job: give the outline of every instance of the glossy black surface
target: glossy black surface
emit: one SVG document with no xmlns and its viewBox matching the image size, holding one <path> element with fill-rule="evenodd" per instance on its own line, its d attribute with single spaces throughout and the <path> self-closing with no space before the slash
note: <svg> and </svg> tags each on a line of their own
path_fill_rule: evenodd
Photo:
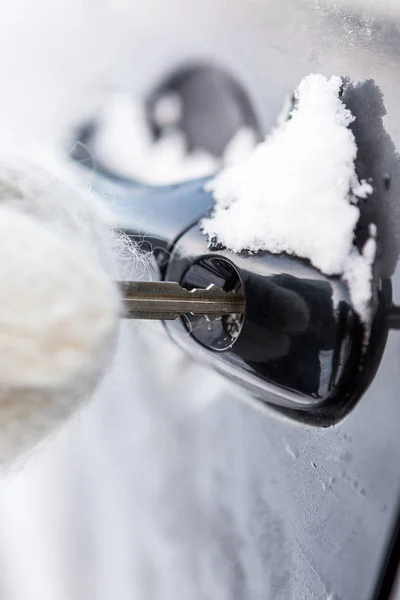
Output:
<svg viewBox="0 0 400 600">
<path fill-rule="evenodd" d="M 152 251 L 158 262 L 161 274 L 163 274 L 169 259 L 170 252 L 176 239 L 205 213 L 212 208 L 214 202 L 210 193 L 205 191 L 204 187 L 207 179 L 203 179 L 162 187 L 145 186 L 129 180 L 108 173 L 104 170 L 96 178 L 93 187 L 104 198 L 108 200 L 116 217 L 118 226 L 125 231 L 134 241 L 138 243 L 142 251 L 148 252 Z"/>
<path fill-rule="evenodd" d="M 222 352 L 232 347 L 237 342 L 242 331 L 245 319 L 243 314 L 233 314 L 225 315 L 218 319 L 210 320 L 202 315 L 187 314 L 183 319 L 183 323 L 187 330 L 194 339 L 206 348 L 213 351 Z M 231 262 L 219 256 L 210 255 L 195 260 L 191 266 L 186 270 L 181 283 L 185 287 L 190 290 L 198 288 L 202 289 L 207 287 L 212 283 L 222 288 L 226 291 L 244 294 L 244 286 L 238 271 Z"/>
<path fill-rule="evenodd" d="M 155 118 L 155 108 L 159 100 L 169 94 L 177 94 L 181 101 L 182 109 L 178 125 L 185 133 L 185 138 L 188 150 L 205 150 L 215 156 L 222 156 L 227 145 L 237 132 L 244 127 L 250 128 L 255 132 L 258 139 L 262 138 L 258 120 L 251 102 L 245 89 L 231 74 L 212 64 L 191 64 L 179 69 L 165 78 L 157 87 L 147 100 L 147 109 L 148 119 L 156 138 L 161 137 L 162 131 Z"/>
<path fill-rule="evenodd" d="M 205 287 L 211 282 L 220 285 L 229 291 L 232 287 L 232 271 L 238 273 L 233 285 L 239 280 L 243 286 L 246 300 L 246 314 L 239 334 L 229 341 L 229 328 L 223 321 L 211 325 L 205 317 L 188 316 L 165 325 L 172 338 L 187 351 L 236 381 L 261 403 L 271 403 L 285 410 L 291 416 L 321 425 L 328 425 L 344 416 L 362 394 L 373 377 L 384 349 L 387 331 L 383 314 L 391 301 L 390 284 L 386 283 L 380 294 L 380 305 L 366 350 L 363 344 L 365 331 L 351 307 L 347 287 L 340 279 L 326 277 L 304 261 L 290 256 L 265 253 L 236 255 L 226 250 L 211 250 L 197 223 L 180 238 L 169 261 L 166 278 L 181 283 L 190 289 L 194 287 Z M 221 347 L 221 331 L 228 339 L 225 349 Z M 231 271 L 225 267 L 230 263 L 232 267 Z"/>
<path fill-rule="evenodd" d="M 228 291 L 239 290 L 245 293 L 246 309 L 244 317 L 233 315 L 211 322 L 206 317 L 189 315 L 165 324 L 168 333 L 182 348 L 196 358 L 207 363 L 237 383 L 258 402 L 275 406 L 293 418 L 323 426 L 330 425 L 343 417 L 361 396 L 375 375 L 384 349 L 387 335 L 387 309 L 391 302 L 391 288 L 388 282 L 378 291 L 379 299 L 370 337 L 365 347 L 365 329 L 352 309 L 346 284 L 338 278 L 328 278 L 305 261 L 294 257 L 264 253 L 238 255 L 221 248 L 209 246 L 207 238 L 201 233 L 198 219 L 213 207 L 213 196 L 205 190 L 206 179 L 164 187 L 142 186 L 115 176 L 107 177 L 103 174 L 95 182 L 102 196 L 109 196 L 120 227 L 146 251 L 153 251 L 160 269 L 160 277 L 181 283 L 189 289 L 206 287 L 212 282 Z"/>
</svg>

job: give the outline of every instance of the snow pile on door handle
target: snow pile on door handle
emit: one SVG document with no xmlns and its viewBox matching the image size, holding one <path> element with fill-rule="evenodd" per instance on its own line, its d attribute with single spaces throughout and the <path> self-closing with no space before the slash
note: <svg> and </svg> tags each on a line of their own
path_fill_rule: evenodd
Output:
<svg viewBox="0 0 400 600">
<path fill-rule="evenodd" d="M 370 226 L 370 236 L 360 252 L 354 242 L 354 232 L 360 216 L 359 202 L 367 198 L 374 190 L 369 182 L 358 180 L 355 169 L 357 146 L 354 135 L 349 127 L 355 118 L 340 99 L 343 80 L 337 76 L 327 78 L 321 75 L 313 74 L 303 79 L 295 93 L 294 107 L 286 121 L 279 124 L 265 140 L 257 146 L 248 159 L 239 165 L 227 168 L 218 174 L 208 186 L 213 193 L 216 203 L 213 213 L 202 221 L 202 230 L 209 238 L 237 253 L 241 251 L 281 253 L 285 252 L 308 260 L 318 269 L 326 275 L 343 277 L 348 283 L 352 305 L 362 321 L 368 324 L 370 317 L 372 270 L 376 249 L 376 227 Z"/>
</svg>

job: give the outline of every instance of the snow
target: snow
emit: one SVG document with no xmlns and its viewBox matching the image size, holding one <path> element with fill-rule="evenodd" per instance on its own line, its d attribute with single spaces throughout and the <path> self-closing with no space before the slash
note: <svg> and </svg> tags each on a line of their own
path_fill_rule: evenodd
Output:
<svg viewBox="0 0 400 600">
<path fill-rule="evenodd" d="M 158 100 L 154 108 L 154 122 L 160 127 L 170 127 L 175 126 L 178 124 L 181 117 L 183 108 L 181 99 L 178 93 L 169 92 L 171 93 L 165 95 Z"/>
<path fill-rule="evenodd" d="M 360 215 L 359 202 L 366 199 L 373 191 L 370 183 L 358 180 L 355 170 L 357 150 L 356 140 L 349 126 L 355 119 L 339 98 L 343 80 L 336 75 L 329 78 L 313 73 L 303 79 L 295 93 L 295 105 L 288 120 L 280 123 L 243 163 L 226 168 L 216 176 L 208 187 L 214 194 L 216 205 L 212 215 L 202 221 L 202 230 L 211 240 L 215 239 L 234 252 L 248 251 L 255 252 L 288 253 L 308 260 L 325 275 L 340 276 L 347 280 L 353 307 L 363 321 L 368 323 L 370 312 L 372 269 L 376 248 L 375 235 L 371 235 L 361 252 L 354 246 L 354 232 Z"/>
<path fill-rule="evenodd" d="M 181 101 L 177 94 L 165 96 L 156 105 L 156 122 L 163 128 L 161 137 L 155 142 L 145 115 L 145 107 L 140 98 L 124 93 L 107 94 L 96 121 L 97 126 L 92 145 L 96 159 L 118 175 L 139 180 L 144 183 L 154 185 L 165 185 L 212 175 L 223 166 L 237 164 L 244 160 L 255 147 L 256 140 L 254 131 L 245 127 L 237 132 L 227 145 L 222 159 L 198 148 L 188 154 L 184 133 L 177 127 L 181 108 Z"/>
</svg>

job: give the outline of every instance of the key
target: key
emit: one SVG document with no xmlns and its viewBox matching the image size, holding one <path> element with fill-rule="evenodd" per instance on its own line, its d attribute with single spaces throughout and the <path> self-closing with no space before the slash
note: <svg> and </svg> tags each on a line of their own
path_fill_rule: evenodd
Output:
<svg viewBox="0 0 400 600">
<path fill-rule="evenodd" d="M 191 291 L 187 290 L 175 282 L 118 282 L 123 296 L 125 313 L 124 318 L 141 319 L 173 320 L 182 315 L 189 313 L 197 315 L 204 315 L 210 319 L 214 319 L 229 314 L 244 314 L 244 296 L 235 292 L 227 292 L 212 283 L 207 289 L 195 289 Z"/>
</svg>

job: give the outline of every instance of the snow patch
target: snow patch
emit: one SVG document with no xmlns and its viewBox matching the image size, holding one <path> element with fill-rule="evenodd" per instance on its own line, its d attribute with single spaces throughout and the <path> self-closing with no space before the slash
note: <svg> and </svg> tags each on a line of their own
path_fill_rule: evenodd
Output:
<svg viewBox="0 0 400 600">
<path fill-rule="evenodd" d="M 295 93 L 295 105 L 287 121 L 281 122 L 263 142 L 259 144 L 247 159 L 239 165 L 227 167 L 207 185 L 213 193 L 216 203 L 212 216 L 202 220 L 202 231 L 212 240 L 216 240 L 234 252 L 247 251 L 268 251 L 274 253 L 288 253 L 308 260 L 326 275 L 342 276 L 348 284 L 353 308 L 366 324 L 370 317 L 372 268 L 376 250 L 375 231 L 370 230 L 371 236 L 361 253 L 354 244 L 354 231 L 360 216 L 359 201 L 372 193 L 372 186 L 367 182 L 358 180 L 355 170 L 357 150 L 356 140 L 349 126 L 355 118 L 339 98 L 343 80 L 337 76 L 327 78 L 321 75 L 313 74 L 303 79 Z"/>
<path fill-rule="evenodd" d="M 223 158 L 217 157 L 199 148 L 188 153 L 185 135 L 178 125 L 182 104 L 179 94 L 171 94 L 162 98 L 156 105 L 155 116 L 157 124 L 164 128 L 161 137 L 155 141 L 146 118 L 144 102 L 125 93 L 107 95 L 97 121 L 97 126 L 93 142 L 93 147 L 96 159 L 105 165 L 116 174 L 137 180 L 150 185 L 167 185 L 212 175 L 222 167 L 235 164 L 246 159 L 256 145 L 256 134 L 252 129 L 244 127 L 235 134 L 226 147 Z"/>
</svg>

